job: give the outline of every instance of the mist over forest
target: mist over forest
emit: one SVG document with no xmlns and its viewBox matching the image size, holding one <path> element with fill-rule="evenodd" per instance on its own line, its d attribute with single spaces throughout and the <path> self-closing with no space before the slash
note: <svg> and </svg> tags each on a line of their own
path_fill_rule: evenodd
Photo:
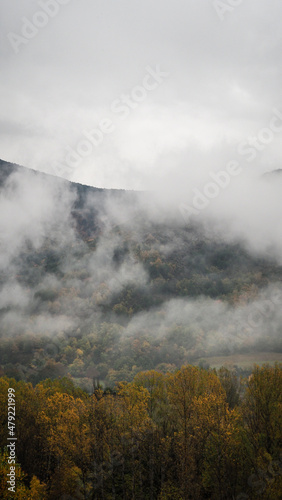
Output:
<svg viewBox="0 0 282 500">
<path fill-rule="evenodd" d="M 281 231 L 277 230 L 282 201 L 276 194 L 282 181 L 282 176 L 272 175 L 249 179 L 248 185 L 236 182 L 198 215 L 184 216 L 175 199 L 167 200 L 163 193 L 96 189 L 1 161 L 0 170 L 1 187 L 0 196 L 1 272 L 0 309 L 1 355 L 0 365 L 4 374 L 37 382 L 46 376 L 69 375 L 89 388 L 94 375 L 106 386 L 123 379 L 130 380 L 141 369 L 172 370 L 187 362 L 208 365 L 211 357 L 219 357 L 222 365 L 232 356 L 256 354 L 258 360 L 278 360 L 282 352 L 282 300 Z M 238 191 L 247 193 L 245 203 L 239 202 Z"/>
</svg>

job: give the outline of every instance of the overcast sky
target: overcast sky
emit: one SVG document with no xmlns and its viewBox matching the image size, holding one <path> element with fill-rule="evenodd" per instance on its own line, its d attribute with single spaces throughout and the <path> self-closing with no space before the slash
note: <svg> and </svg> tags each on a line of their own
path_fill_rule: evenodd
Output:
<svg viewBox="0 0 282 500">
<path fill-rule="evenodd" d="M 245 144 L 274 122 L 278 128 L 279 117 L 273 113 L 281 111 L 280 128 L 282 124 L 281 80 L 281 30 L 282 0 L 225 0 L 221 2 L 194 0 L 24 0 L 18 1 L 2 0 L 0 4 L 1 54 L 0 158 L 46 172 L 55 173 L 71 180 L 99 187 L 137 189 L 175 188 L 187 181 L 196 185 L 209 172 L 224 168 L 227 161 L 236 159 L 257 175 L 264 171 L 282 167 L 281 156 L 282 132 L 262 133 L 264 139 L 253 162 L 247 152 Z"/>
</svg>

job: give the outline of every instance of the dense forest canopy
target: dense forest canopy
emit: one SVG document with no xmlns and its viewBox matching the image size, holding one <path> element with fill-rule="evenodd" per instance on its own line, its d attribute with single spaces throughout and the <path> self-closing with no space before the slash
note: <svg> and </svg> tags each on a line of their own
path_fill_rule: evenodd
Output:
<svg viewBox="0 0 282 500">
<path fill-rule="evenodd" d="M 282 498 L 282 427 L 281 423 L 282 393 L 282 365 L 255 367 L 249 380 L 239 381 L 234 373 L 223 367 L 217 372 L 188 365 L 167 375 L 154 370 L 138 373 L 131 383 L 119 383 L 112 392 L 96 387 L 92 396 L 79 389 L 67 378 L 52 381 L 47 379 L 34 387 L 30 384 L 12 379 L 0 378 L 0 413 L 2 421 L 0 440 L 0 494 L 2 499 L 49 500 L 68 499 L 177 500 L 220 500 L 278 500 Z M 7 391 L 9 387 L 15 388 L 17 411 L 17 459 L 20 465 L 16 470 L 17 491 L 11 498 L 7 489 L 8 454 L 6 436 Z"/>
</svg>

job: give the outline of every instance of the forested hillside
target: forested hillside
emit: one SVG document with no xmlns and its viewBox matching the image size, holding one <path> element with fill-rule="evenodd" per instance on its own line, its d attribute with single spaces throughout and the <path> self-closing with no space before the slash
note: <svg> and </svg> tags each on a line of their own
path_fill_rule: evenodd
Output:
<svg viewBox="0 0 282 500">
<path fill-rule="evenodd" d="M 70 183 L 61 179 L 1 162 L 1 193 L 2 229 L 1 233 L 0 320 L 1 349 L 0 368 L 2 375 L 37 383 L 48 377 L 69 376 L 91 392 L 93 377 L 105 386 L 114 386 L 116 381 L 130 381 L 139 371 L 157 369 L 163 372 L 172 372 L 187 362 L 207 366 L 211 357 L 219 356 L 221 365 L 231 354 L 258 354 L 257 361 L 279 360 L 282 352 L 280 306 L 282 302 L 281 286 L 282 268 L 273 257 L 253 253 L 240 241 L 227 241 L 214 229 L 193 217 L 189 223 L 178 217 L 161 213 L 160 208 L 148 194 L 112 190 L 108 191 Z M 250 373 L 251 363 L 237 367 L 238 374 Z"/>
</svg>

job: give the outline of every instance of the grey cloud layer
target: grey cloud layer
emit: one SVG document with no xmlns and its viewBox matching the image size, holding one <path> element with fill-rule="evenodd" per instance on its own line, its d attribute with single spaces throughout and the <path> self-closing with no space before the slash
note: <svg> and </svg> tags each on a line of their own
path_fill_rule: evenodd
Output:
<svg viewBox="0 0 282 500">
<path fill-rule="evenodd" d="M 159 64 L 170 73 L 169 79 L 134 110 L 125 121 L 116 121 L 116 131 L 94 150 L 71 175 L 74 180 L 102 187 L 147 188 L 166 188 L 175 172 L 185 183 L 187 170 L 191 170 L 192 183 L 197 184 L 197 170 L 205 172 L 211 168 L 211 163 L 221 167 L 222 157 L 231 156 L 233 147 L 250 135 L 254 135 L 268 120 L 273 106 L 279 106 L 281 89 L 281 45 L 280 22 L 282 7 L 277 1 L 248 0 L 226 15 L 224 21 L 220 21 L 212 2 L 176 1 L 139 2 L 135 1 L 106 2 L 78 1 L 62 2 L 58 13 L 27 43 L 19 47 L 19 53 L 15 54 L 6 35 L 11 32 L 20 34 L 24 18 L 32 21 L 34 14 L 41 9 L 39 2 L 23 1 L 17 6 L 6 0 L 1 3 L 2 44 L 1 72 L 4 76 L 1 82 L 1 119 L 4 126 L 1 157 L 50 172 L 52 161 L 63 161 L 67 147 L 75 149 L 83 131 L 94 129 L 102 118 L 116 119 L 110 109 L 112 102 L 128 92 L 143 79 L 146 66 Z M 282 140 L 277 138 L 266 154 L 256 160 L 256 167 L 259 171 L 272 168 L 279 164 L 281 157 L 278 145 Z"/>
</svg>

